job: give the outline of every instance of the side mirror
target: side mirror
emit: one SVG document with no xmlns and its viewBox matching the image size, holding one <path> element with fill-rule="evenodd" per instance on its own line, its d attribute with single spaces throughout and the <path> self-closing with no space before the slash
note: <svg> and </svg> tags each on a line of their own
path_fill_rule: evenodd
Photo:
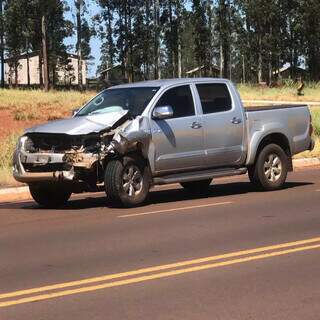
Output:
<svg viewBox="0 0 320 320">
<path fill-rule="evenodd" d="M 155 119 L 165 119 L 172 118 L 173 116 L 173 109 L 171 106 L 167 105 L 168 106 L 159 106 L 154 109 L 152 114 L 152 118 Z"/>
<path fill-rule="evenodd" d="M 72 112 L 72 116 L 75 116 L 80 109 L 80 108 L 76 109 L 73 109 Z"/>
</svg>

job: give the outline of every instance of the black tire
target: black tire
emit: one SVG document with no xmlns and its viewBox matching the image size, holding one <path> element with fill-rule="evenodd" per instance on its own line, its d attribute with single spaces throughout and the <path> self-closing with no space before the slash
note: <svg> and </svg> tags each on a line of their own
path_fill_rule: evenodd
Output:
<svg viewBox="0 0 320 320">
<path fill-rule="evenodd" d="M 122 159 L 112 160 L 107 163 L 105 171 L 105 190 L 108 198 L 111 202 L 112 205 L 128 207 L 133 207 L 142 204 L 146 199 L 149 193 L 150 185 L 150 177 L 148 168 L 143 160 L 130 157 L 125 157 Z M 130 176 L 130 168 L 133 168 L 132 176 Z"/>
<path fill-rule="evenodd" d="M 256 185 L 260 187 L 264 190 L 269 191 L 280 189 L 284 184 L 286 180 L 288 171 L 288 157 L 284 151 L 279 145 L 275 144 L 269 144 L 264 147 L 260 152 L 258 156 L 255 164 L 252 169 L 249 169 L 249 177 L 252 182 Z"/>
<path fill-rule="evenodd" d="M 29 189 L 33 199 L 41 206 L 47 208 L 57 208 L 62 206 L 66 204 L 71 196 L 72 192 L 70 187 L 64 184 L 60 183 L 54 183 L 43 182 L 39 183 L 33 183 L 29 185 Z"/>
<path fill-rule="evenodd" d="M 184 182 L 180 183 L 182 187 L 188 191 L 189 192 L 196 193 L 200 193 L 208 191 L 210 185 L 212 181 L 212 179 L 206 179 L 204 180 L 196 181 Z"/>
<path fill-rule="evenodd" d="M 260 186 L 259 181 L 258 181 L 256 176 L 255 175 L 255 166 L 251 166 L 249 167 L 248 168 L 248 176 L 251 183 L 257 186 Z"/>
</svg>

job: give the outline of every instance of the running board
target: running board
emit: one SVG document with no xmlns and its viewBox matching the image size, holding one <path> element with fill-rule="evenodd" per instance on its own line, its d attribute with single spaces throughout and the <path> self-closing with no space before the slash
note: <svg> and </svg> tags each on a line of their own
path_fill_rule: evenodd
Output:
<svg viewBox="0 0 320 320">
<path fill-rule="evenodd" d="M 233 169 L 214 169 L 183 173 L 173 174 L 165 176 L 159 177 L 155 177 L 153 180 L 154 184 L 160 185 L 167 184 L 184 182 L 204 180 L 205 179 L 224 177 L 231 176 L 246 174 L 247 172 L 247 168 L 240 168 L 236 169 L 232 168 Z"/>
</svg>

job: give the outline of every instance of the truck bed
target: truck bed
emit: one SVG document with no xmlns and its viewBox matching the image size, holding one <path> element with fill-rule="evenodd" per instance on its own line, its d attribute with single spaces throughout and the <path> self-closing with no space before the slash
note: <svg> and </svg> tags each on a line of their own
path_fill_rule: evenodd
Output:
<svg viewBox="0 0 320 320">
<path fill-rule="evenodd" d="M 281 109 L 285 109 L 306 107 L 308 106 L 304 105 L 300 104 L 302 105 L 269 105 L 257 106 L 253 106 L 245 107 L 245 111 L 248 112 L 259 111 L 276 110 Z"/>
</svg>

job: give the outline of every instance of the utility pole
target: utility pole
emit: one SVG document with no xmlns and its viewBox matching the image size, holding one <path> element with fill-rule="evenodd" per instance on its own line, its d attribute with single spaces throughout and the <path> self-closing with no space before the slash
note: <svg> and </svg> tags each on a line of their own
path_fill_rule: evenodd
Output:
<svg viewBox="0 0 320 320">
<path fill-rule="evenodd" d="M 82 26 L 81 15 L 83 3 L 83 0 L 76 0 L 75 3 L 76 7 L 77 25 L 77 41 L 78 61 L 78 84 L 80 89 L 82 90 L 83 88 L 82 69 L 83 64 L 82 63 L 82 48 L 81 44 L 82 40 Z"/>
<path fill-rule="evenodd" d="M 48 62 L 47 42 L 47 37 L 46 18 L 45 13 L 43 13 L 41 21 L 42 37 L 42 45 L 43 61 L 44 73 L 43 71 L 44 83 L 44 89 L 45 91 L 49 91 L 49 81 Z"/>
<path fill-rule="evenodd" d="M 4 31 L 3 12 L 3 0 L 0 0 L 0 20 L 1 18 L 0 25 L 0 50 L 1 68 L 1 88 L 4 88 L 5 85 L 4 80 Z"/>
</svg>

